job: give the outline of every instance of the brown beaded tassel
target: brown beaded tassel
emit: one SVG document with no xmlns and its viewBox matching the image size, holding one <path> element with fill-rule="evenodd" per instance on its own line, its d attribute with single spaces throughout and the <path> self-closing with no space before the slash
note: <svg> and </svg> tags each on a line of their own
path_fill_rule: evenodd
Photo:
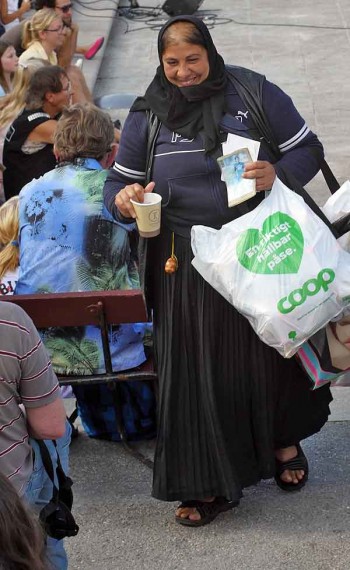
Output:
<svg viewBox="0 0 350 570">
<path fill-rule="evenodd" d="M 172 243 L 171 254 L 170 258 L 168 258 L 165 264 L 165 272 L 170 274 L 175 272 L 178 268 L 178 260 L 174 253 L 174 232 L 172 232 Z"/>
</svg>

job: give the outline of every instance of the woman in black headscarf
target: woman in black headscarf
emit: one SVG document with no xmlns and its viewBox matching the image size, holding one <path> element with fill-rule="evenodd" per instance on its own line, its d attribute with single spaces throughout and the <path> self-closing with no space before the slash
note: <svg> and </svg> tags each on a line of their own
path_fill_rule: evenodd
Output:
<svg viewBox="0 0 350 570">
<path fill-rule="evenodd" d="M 298 442 L 321 429 L 327 419 L 331 397 L 328 387 L 312 392 L 303 373 L 294 360 L 285 360 L 277 352 L 260 341 L 247 321 L 213 289 L 200 276 L 191 265 L 190 229 L 195 223 L 217 228 L 255 207 L 264 196 L 260 193 L 242 205 L 228 209 L 226 185 L 222 182 L 216 158 L 222 154 L 222 144 L 230 133 L 262 140 L 258 161 L 246 165 L 244 177 L 256 179 L 257 191 L 270 189 L 277 173 L 280 177 L 287 168 L 303 185 L 317 173 L 323 152 L 317 137 L 309 130 L 288 96 L 260 75 L 242 68 L 227 67 L 216 50 L 206 26 L 195 17 L 181 16 L 169 20 L 160 32 L 158 43 L 160 66 L 144 97 L 136 101 L 125 124 L 117 160 L 108 177 L 105 188 L 105 204 L 117 219 L 126 223 L 134 222 L 135 214 L 130 198 L 142 202 L 144 194 L 153 190 L 162 195 L 162 223 L 160 236 L 147 241 L 147 256 L 141 259 L 148 302 L 153 311 L 155 354 L 160 386 L 158 428 L 153 487 L 153 495 L 161 500 L 182 502 L 175 513 L 177 522 L 192 526 L 207 524 L 220 513 L 238 505 L 244 487 L 274 476 L 278 485 L 288 491 L 300 489 L 308 478 L 308 464 Z"/>
</svg>

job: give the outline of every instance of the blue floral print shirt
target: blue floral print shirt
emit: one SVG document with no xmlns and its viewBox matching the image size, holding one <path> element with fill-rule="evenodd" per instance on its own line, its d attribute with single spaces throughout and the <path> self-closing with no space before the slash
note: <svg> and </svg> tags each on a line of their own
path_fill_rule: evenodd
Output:
<svg viewBox="0 0 350 570">
<path fill-rule="evenodd" d="M 19 204 L 20 230 L 19 234 L 20 250 L 20 269 L 15 294 L 124 289 L 140 288 L 136 260 L 135 224 L 124 225 L 114 220 L 103 205 L 103 187 L 107 173 L 95 159 L 77 159 L 74 163 L 60 166 L 26 185 L 21 191 Z M 93 326 L 72 328 L 48 329 L 41 332 L 44 343 L 49 352 L 56 374 L 88 374 L 104 372 L 102 345 L 98 328 Z M 143 340 L 149 325 L 140 323 L 115 326 L 110 328 L 110 344 L 114 371 L 136 367 L 145 360 Z"/>
</svg>

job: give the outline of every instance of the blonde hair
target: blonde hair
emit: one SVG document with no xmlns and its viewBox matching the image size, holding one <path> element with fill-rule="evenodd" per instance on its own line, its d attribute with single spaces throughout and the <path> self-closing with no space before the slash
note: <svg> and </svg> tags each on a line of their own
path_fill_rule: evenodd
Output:
<svg viewBox="0 0 350 570">
<path fill-rule="evenodd" d="M 48 61 L 40 59 L 33 59 L 35 58 L 29 60 L 26 64 L 19 65 L 14 77 L 13 90 L 8 94 L 0 98 L 0 128 L 3 128 L 8 125 L 21 113 L 25 106 L 25 99 L 31 77 L 36 70 L 40 67 L 50 65 Z"/>
<path fill-rule="evenodd" d="M 26 50 L 30 45 L 36 41 L 41 42 L 40 33 L 46 30 L 50 27 L 54 20 L 60 19 L 60 17 L 53 9 L 49 8 L 44 8 L 37 11 L 30 20 L 26 21 L 23 27 L 22 42 L 22 47 Z"/>
<path fill-rule="evenodd" d="M 19 266 L 19 249 L 18 245 L 19 223 L 19 200 L 18 196 L 14 196 L 5 202 L 0 208 L 0 279 L 9 271 L 13 271 Z"/>
</svg>

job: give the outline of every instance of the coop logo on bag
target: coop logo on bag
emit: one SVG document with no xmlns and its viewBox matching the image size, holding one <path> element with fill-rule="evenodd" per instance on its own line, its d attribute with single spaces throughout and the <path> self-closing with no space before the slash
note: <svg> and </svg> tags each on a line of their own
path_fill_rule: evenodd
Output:
<svg viewBox="0 0 350 570">
<path fill-rule="evenodd" d="M 302 287 L 294 290 L 287 296 L 280 299 L 277 305 L 278 310 L 283 314 L 287 314 L 293 311 L 296 307 L 301 305 L 306 301 L 307 297 L 316 295 L 321 289 L 327 293 L 329 284 L 333 282 L 335 277 L 335 272 L 329 268 L 324 268 L 318 273 L 317 277 L 307 280 Z"/>
<path fill-rule="evenodd" d="M 300 226 L 297 221 L 287 214 L 279 211 L 265 218 L 261 229 L 249 228 L 242 233 L 237 242 L 236 249 L 237 256 L 239 261 L 244 268 L 253 273 L 270 275 L 285 274 L 294 274 L 298 272 L 302 260 L 304 248 L 304 237 Z"/>
</svg>

